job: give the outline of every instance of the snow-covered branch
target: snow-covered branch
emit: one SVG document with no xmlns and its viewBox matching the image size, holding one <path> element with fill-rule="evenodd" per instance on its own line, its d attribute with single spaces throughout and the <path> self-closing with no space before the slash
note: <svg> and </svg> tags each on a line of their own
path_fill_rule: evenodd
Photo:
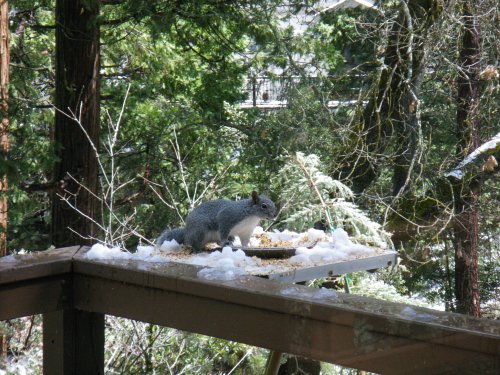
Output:
<svg viewBox="0 0 500 375">
<path fill-rule="evenodd" d="M 483 172 L 488 172 L 490 173 L 499 171 L 497 159 L 500 148 L 500 132 L 491 139 L 477 148 L 472 152 L 451 171 L 446 174 L 447 179 L 451 177 L 459 180 L 463 179 L 466 169 L 479 169 Z"/>
</svg>

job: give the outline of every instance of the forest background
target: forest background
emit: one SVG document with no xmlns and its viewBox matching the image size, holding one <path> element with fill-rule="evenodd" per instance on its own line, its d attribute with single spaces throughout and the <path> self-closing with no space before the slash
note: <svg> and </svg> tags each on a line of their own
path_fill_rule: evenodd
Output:
<svg viewBox="0 0 500 375">
<path fill-rule="evenodd" d="M 321 207 L 304 217 L 287 218 L 313 199 L 309 187 L 289 173 L 297 152 L 319 157 L 321 173 L 348 186 L 353 195 L 322 186 L 325 199 L 352 201 L 389 234 L 402 262 L 397 267 L 375 276 L 396 293 L 453 311 L 499 319 L 499 285 L 498 168 L 499 149 L 499 15 L 497 1 L 439 0 L 377 1 L 373 7 L 325 9 L 323 2 L 270 0 L 244 1 L 91 0 L 74 2 L 21 0 L 1 5 L 2 42 L 0 96 L 2 161 L 1 254 L 101 241 L 130 249 L 156 237 L 166 226 L 179 226 L 189 210 L 204 200 L 223 197 L 231 199 L 248 196 L 252 190 L 267 191 L 283 210 L 272 227 L 300 230 L 326 221 Z M 149 350 L 124 356 L 129 362 L 108 359 L 108 369 L 141 368 L 161 363 L 155 342 L 142 343 L 140 337 L 161 337 L 186 353 L 176 365 L 194 369 L 184 347 L 190 341 L 192 358 L 202 358 L 200 341 L 147 325 L 114 321 Z M 230 367 L 248 357 L 249 350 L 233 345 Z M 3 326 L 5 342 L 16 337 L 24 323 Z M 369 287 L 365 275 L 355 275 L 360 294 Z M 226 351 L 228 343 L 216 341 L 212 353 Z M 307 28 L 293 21 L 300 15 L 307 18 Z M 346 226 L 346 217 L 336 220 L 334 226 Z"/>
</svg>

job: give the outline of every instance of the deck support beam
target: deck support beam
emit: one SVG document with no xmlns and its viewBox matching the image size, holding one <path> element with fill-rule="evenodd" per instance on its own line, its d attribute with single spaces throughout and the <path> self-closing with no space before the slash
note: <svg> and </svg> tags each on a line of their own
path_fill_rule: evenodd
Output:
<svg viewBox="0 0 500 375">
<path fill-rule="evenodd" d="M 72 309 L 55 311 L 43 315 L 43 363 L 44 373 L 58 375 L 68 374 L 83 375 L 87 374 L 104 375 L 104 315 L 102 314 Z"/>
</svg>

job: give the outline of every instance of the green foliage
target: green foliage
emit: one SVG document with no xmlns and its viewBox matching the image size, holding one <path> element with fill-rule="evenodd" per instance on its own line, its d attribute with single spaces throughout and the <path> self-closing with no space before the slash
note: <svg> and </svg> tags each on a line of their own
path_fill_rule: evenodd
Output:
<svg viewBox="0 0 500 375">
<path fill-rule="evenodd" d="M 52 93 L 54 71 L 52 56 L 55 46 L 53 31 L 50 27 L 54 24 L 53 1 L 19 1 L 11 11 L 11 37 L 10 41 L 11 55 L 10 85 L 9 90 L 9 128 L 10 148 L 8 165 L 9 191 L 9 219 L 8 236 L 10 249 L 43 249 L 48 247 L 48 196 L 36 188 L 34 193 L 20 188 L 46 184 L 50 180 L 51 168 L 54 160 L 53 149 L 50 139 L 53 111 L 47 107 Z"/>
<path fill-rule="evenodd" d="M 36 315 L 0 322 L 0 335 L 5 337 L 9 350 L 8 355 L 0 357 L 0 370 L 7 375 L 16 375 L 20 373 L 27 373 L 35 375 L 42 374 L 42 362 L 43 358 L 42 341 L 43 337 L 42 330 L 42 315 Z"/>
<path fill-rule="evenodd" d="M 320 22 L 308 30 L 306 41 L 311 47 L 314 54 L 318 62 L 325 64 L 332 73 L 337 75 L 349 68 L 355 67 L 361 71 L 364 69 L 358 65 L 374 63 L 377 39 L 376 33 L 377 23 L 382 21 L 376 12 L 353 8 L 331 12 L 324 12 L 321 16 Z"/>
<path fill-rule="evenodd" d="M 186 333 L 145 323 L 110 317 L 107 321 L 110 328 L 106 333 L 107 346 L 109 350 L 105 353 L 106 359 L 106 373 L 114 374 L 155 373 L 210 373 L 216 370 L 214 366 L 217 360 L 220 365 L 225 359 L 230 367 L 231 354 L 245 350 L 243 345 L 235 344 L 203 336 Z M 206 360 L 208 358 L 213 359 L 213 361 Z"/>
<path fill-rule="evenodd" d="M 130 229 L 121 240 L 126 248 L 134 249 L 138 243 L 154 239 L 165 227 L 179 225 L 191 208 L 205 199 L 245 197 L 253 190 L 268 191 L 282 207 L 279 226 L 300 230 L 328 220 L 331 227 L 344 227 L 356 240 L 378 245 L 390 243 L 383 229 L 411 234 L 400 251 L 403 265 L 379 276 L 389 289 L 373 280 L 355 276 L 355 292 L 408 303 L 400 294 L 415 295 L 453 310 L 452 276 L 454 269 L 447 205 L 439 201 L 434 179 L 456 164 L 456 79 L 462 70 L 455 64 L 461 19 L 453 3 L 443 14 L 447 15 L 423 36 L 427 42 L 424 80 L 418 95 L 421 126 L 421 153 L 405 200 L 393 202 L 390 179 L 402 145 L 390 141 L 381 155 L 369 155 L 380 160 L 381 175 L 362 195 L 354 196 L 339 174 L 345 154 L 368 154 L 364 143 L 351 147 L 347 140 L 358 136 L 356 122 L 360 118 L 374 77 L 385 67 L 383 59 L 388 31 L 400 1 L 380 2 L 379 10 L 353 9 L 322 13 L 302 35 L 289 28 L 279 28 L 280 21 L 292 18 L 293 14 L 275 14 L 282 1 L 239 1 L 193 0 L 180 2 L 130 0 L 101 6 L 101 141 L 101 197 L 107 193 L 106 176 L 118 187 L 111 200 L 113 211 L 104 206 L 99 220 L 115 230 L 125 221 Z M 8 161 L 0 161 L 0 169 L 9 175 L 9 248 L 35 250 L 49 248 L 50 203 L 54 145 L 52 141 L 55 50 L 54 15 L 55 1 L 20 0 L 11 5 L 11 76 L 9 109 L 11 149 Z M 241 368 L 253 373 L 262 373 L 264 356 L 257 349 L 138 323 L 121 322 L 110 332 L 107 356 L 109 373 L 140 373 L 153 368 L 159 373 L 175 372 L 184 367 L 188 373 L 226 372 L 250 351 Z M 498 317 L 498 306 L 491 302 L 498 296 L 498 215 L 499 197 L 498 176 L 483 184 L 480 202 L 480 286 L 487 316 Z M 482 78 L 481 131 L 485 140 L 498 131 L 499 116 L 498 103 L 498 29 L 492 0 L 482 1 L 483 67 L 490 66 L 493 76 Z M 245 97 L 244 82 L 250 74 L 285 82 L 286 107 L 273 111 L 239 108 L 238 103 Z M 122 115 L 113 156 L 106 148 L 115 131 L 110 126 Z M 414 225 L 417 218 L 434 207 L 431 215 Z M 296 12 L 304 8 L 304 2 L 293 2 Z M 122 114 L 122 107 L 128 86 L 130 91 Z M 112 353 L 119 346 L 122 357 Z M 135 347 L 124 344 L 134 340 Z M 327 105 L 336 100 L 339 106 Z"/>
<path fill-rule="evenodd" d="M 297 152 L 294 156 L 290 156 L 277 177 L 278 188 L 288 200 L 282 207 L 282 213 L 285 218 L 284 223 L 298 230 L 303 230 L 314 226 L 316 222 L 324 222 L 329 230 L 339 227 L 343 228 L 351 234 L 356 240 L 385 248 L 391 243 L 387 234 L 381 229 L 380 225 L 373 221 L 352 202 L 354 196 L 350 188 L 341 182 L 332 178 L 321 171 L 321 163 L 318 156 L 313 154 L 307 155 Z"/>
<path fill-rule="evenodd" d="M 401 294 L 395 287 L 382 281 L 378 280 L 373 276 L 361 276 L 351 289 L 352 293 L 366 296 L 393 302 L 408 304 L 423 307 L 430 307 L 430 304 L 426 302 L 424 298 L 413 298 L 410 296 Z"/>
</svg>

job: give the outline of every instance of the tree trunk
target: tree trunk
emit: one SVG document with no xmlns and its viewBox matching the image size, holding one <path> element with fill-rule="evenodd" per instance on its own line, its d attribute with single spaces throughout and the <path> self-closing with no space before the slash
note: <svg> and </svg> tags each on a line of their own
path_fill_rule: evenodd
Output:
<svg viewBox="0 0 500 375">
<path fill-rule="evenodd" d="M 295 375 L 300 374 L 319 375 L 321 372 L 321 365 L 319 361 L 307 358 L 289 355 L 285 363 L 281 364 L 278 371 L 277 375 Z"/>
<path fill-rule="evenodd" d="M 0 4 L 0 122 L 0 148 L 2 155 L 3 161 L 7 161 L 7 156 L 9 148 L 8 126 L 9 128 L 8 105 L 9 68 L 10 59 L 9 36 L 8 1 L 2 1 Z M 8 220 L 8 204 L 7 200 L 8 184 L 8 179 L 6 174 L 0 174 L 0 257 L 7 254 L 7 239 L 6 235 Z"/>
<path fill-rule="evenodd" d="M 474 181 L 464 181 L 455 188 L 455 215 L 453 228 L 454 236 L 455 260 L 455 291 L 457 311 L 475 316 L 480 316 L 480 302 L 478 280 L 478 208 L 479 184 Z M 480 84 L 479 80 L 480 70 L 480 57 L 481 37 L 477 19 L 471 10 L 472 2 L 465 0 L 463 4 L 463 28 L 462 43 L 459 58 L 459 65 L 461 69 L 457 82 L 458 86 L 457 103 L 457 115 L 458 155 L 461 160 L 480 145 L 479 118 Z"/>
<path fill-rule="evenodd" d="M 8 1 L 5 0 L 0 3 L 0 148 L 2 156 L 2 161 L 6 161 L 9 148 L 8 125 L 9 127 L 8 106 L 9 65 L 10 61 L 9 36 Z M 7 255 L 7 238 L 6 234 L 8 221 L 8 203 L 7 199 L 8 185 L 7 174 L 0 174 L 0 257 Z M 0 356 L 6 356 L 8 349 L 8 341 L 6 335 L 0 334 Z"/>
<path fill-rule="evenodd" d="M 97 17 L 99 13 L 99 0 L 56 0 L 56 90 L 55 105 L 58 110 L 56 114 L 54 138 L 57 158 L 54 168 L 54 179 L 57 183 L 57 188 L 53 194 L 52 201 L 52 244 L 58 247 L 85 243 L 96 236 L 96 227 L 89 218 L 96 219 L 96 200 L 92 193 L 96 194 L 98 185 L 98 170 L 97 157 L 93 146 L 98 150 L 99 139 L 99 29 Z M 66 115 L 72 112 L 78 119 L 81 124 Z M 83 242 L 82 237 L 88 239 Z"/>
<path fill-rule="evenodd" d="M 344 166 L 338 178 L 351 180 L 353 192 L 361 193 L 377 178 L 381 168 L 381 162 L 379 156 L 383 155 L 389 142 L 395 137 L 398 146 L 393 182 L 395 195 L 404 187 L 416 147 L 417 125 L 418 92 L 423 73 L 425 37 L 427 31 L 441 13 L 442 9 L 439 0 L 409 0 L 401 3 L 398 17 L 390 28 L 383 64 L 377 82 L 353 132 L 352 147 L 353 153 L 342 162 Z"/>
</svg>

